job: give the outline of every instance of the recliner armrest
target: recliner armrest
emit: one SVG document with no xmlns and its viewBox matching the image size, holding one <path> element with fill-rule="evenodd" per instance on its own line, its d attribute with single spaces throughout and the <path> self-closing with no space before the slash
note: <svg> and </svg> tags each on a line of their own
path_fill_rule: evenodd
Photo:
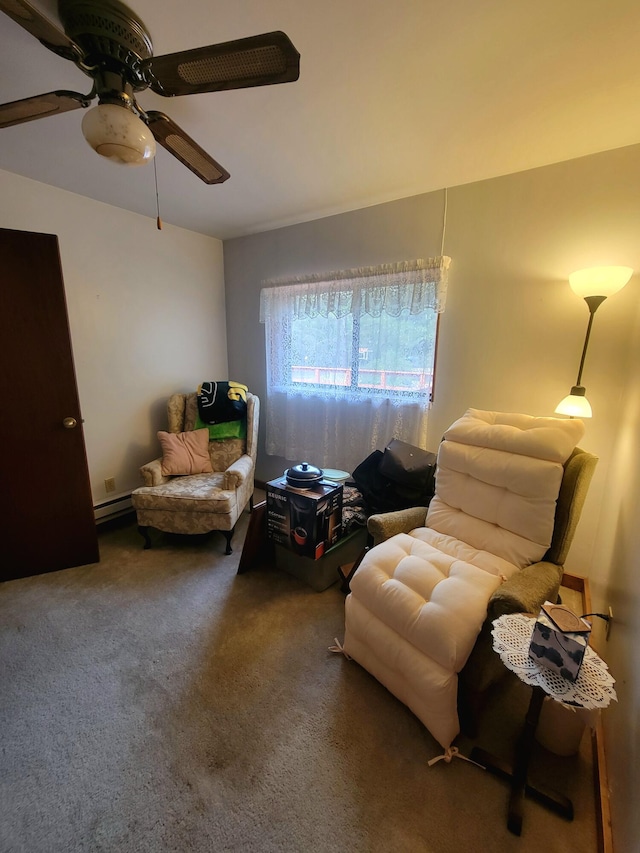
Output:
<svg viewBox="0 0 640 853">
<path fill-rule="evenodd" d="M 515 573 L 494 592 L 490 600 L 488 608 L 488 621 L 492 622 L 499 617 L 506 614 L 521 612 L 532 613 L 537 615 L 543 603 L 548 600 L 556 603 L 563 572 L 562 566 L 548 562 L 542 561 L 530 565 Z"/>
<path fill-rule="evenodd" d="M 395 535 L 402 532 L 406 533 L 418 527 L 424 526 L 428 507 L 412 507 L 407 509 L 371 515 L 367 521 L 367 529 L 373 538 L 375 545 Z"/>
<path fill-rule="evenodd" d="M 253 476 L 254 466 L 254 462 L 250 455 L 245 454 L 229 466 L 224 473 L 223 482 L 223 489 L 232 490 L 237 488 L 247 479 Z"/>
<path fill-rule="evenodd" d="M 494 620 L 503 615 L 520 612 L 538 614 L 545 600 L 556 601 L 563 572 L 562 566 L 548 562 L 542 561 L 530 565 L 515 573 L 494 592 L 489 602 L 487 616 L 469 658 L 460 673 L 459 686 L 459 710 L 463 727 L 469 734 L 475 732 L 478 715 L 484 703 L 484 695 L 488 688 L 502 679 L 507 671 L 493 648 L 492 628 Z"/>
<path fill-rule="evenodd" d="M 139 468 L 144 481 L 144 486 L 156 486 L 161 485 L 170 481 L 171 477 L 162 474 L 161 465 L 163 461 L 159 458 Z"/>
</svg>

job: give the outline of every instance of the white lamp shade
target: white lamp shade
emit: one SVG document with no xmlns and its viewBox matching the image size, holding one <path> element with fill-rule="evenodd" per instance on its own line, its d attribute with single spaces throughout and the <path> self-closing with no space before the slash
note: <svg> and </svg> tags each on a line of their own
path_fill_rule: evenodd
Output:
<svg viewBox="0 0 640 853">
<path fill-rule="evenodd" d="M 87 141 L 98 154 L 121 164 L 132 165 L 140 165 L 150 161 L 155 155 L 156 149 L 155 140 L 152 133 L 142 120 L 127 108 L 116 104 L 100 104 L 85 113 L 82 123 L 82 131 Z"/>
<path fill-rule="evenodd" d="M 569 277 L 570 286 L 577 295 L 584 298 L 595 296 L 609 297 L 623 288 L 629 280 L 633 272 L 632 268 L 620 266 L 603 266 L 584 269 L 571 273 Z"/>
<path fill-rule="evenodd" d="M 592 418 L 592 411 L 590 403 L 584 394 L 579 395 L 571 393 L 562 400 L 555 409 L 555 413 L 581 418 Z"/>
</svg>

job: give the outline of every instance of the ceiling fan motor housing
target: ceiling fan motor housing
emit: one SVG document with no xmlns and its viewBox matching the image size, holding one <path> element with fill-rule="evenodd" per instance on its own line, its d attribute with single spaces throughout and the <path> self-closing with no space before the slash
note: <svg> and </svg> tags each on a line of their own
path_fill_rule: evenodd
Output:
<svg viewBox="0 0 640 853">
<path fill-rule="evenodd" d="M 85 54 L 83 64 L 89 68 L 117 72 L 136 92 L 147 88 L 149 84 L 141 68 L 142 63 L 153 56 L 152 41 L 143 22 L 124 4 L 114 0 L 59 0 L 58 7 L 59 16 L 67 36 L 75 42 Z"/>
</svg>

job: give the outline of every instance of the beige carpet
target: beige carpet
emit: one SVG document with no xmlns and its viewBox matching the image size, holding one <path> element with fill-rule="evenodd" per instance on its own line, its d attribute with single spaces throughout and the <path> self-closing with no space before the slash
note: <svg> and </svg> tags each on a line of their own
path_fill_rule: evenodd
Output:
<svg viewBox="0 0 640 853">
<path fill-rule="evenodd" d="M 234 542 L 234 555 L 225 558 L 223 537 L 156 537 L 159 546 L 144 552 L 133 521 L 100 532 L 101 563 L 0 584 L 0 784 L 1 788 L 0 852 L 13 853 L 256 851 L 374 853 L 390 851 L 537 851 L 596 851 L 596 825 L 589 737 L 578 756 L 562 760 L 539 748 L 535 763 L 555 786 L 573 798 L 577 816 L 571 824 L 528 799 L 521 839 L 506 831 L 507 785 L 463 760 L 428 767 L 427 761 L 442 752 L 417 719 L 358 665 L 326 651 L 334 637 L 343 637 L 343 596 L 336 585 L 321 594 L 274 568 L 235 574 L 248 517 L 244 515 Z M 505 692 L 494 700 L 476 743 L 509 756 L 528 702 L 528 690 L 510 675 Z M 468 755 L 474 743 L 461 739 L 460 749 Z"/>
</svg>

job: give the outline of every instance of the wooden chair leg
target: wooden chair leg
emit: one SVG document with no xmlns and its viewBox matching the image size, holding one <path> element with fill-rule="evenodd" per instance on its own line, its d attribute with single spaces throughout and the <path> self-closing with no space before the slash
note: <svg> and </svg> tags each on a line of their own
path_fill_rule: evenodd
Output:
<svg viewBox="0 0 640 853">
<path fill-rule="evenodd" d="M 222 531 L 225 537 L 226 541 L 226 546 L 225 555 L 229 555 L 232 554 L 231 541 L 235 528 L 230 531 Z"/>
<path fill-rule="evenodd" d="M 144 526 L 138 525 L 138 530 L 140 534 L 143 538 L 145 543 L 143 547 L 144 550 L 151 549 L 152 545 L 149 533 L 149 526 Z"/>
</svg>

